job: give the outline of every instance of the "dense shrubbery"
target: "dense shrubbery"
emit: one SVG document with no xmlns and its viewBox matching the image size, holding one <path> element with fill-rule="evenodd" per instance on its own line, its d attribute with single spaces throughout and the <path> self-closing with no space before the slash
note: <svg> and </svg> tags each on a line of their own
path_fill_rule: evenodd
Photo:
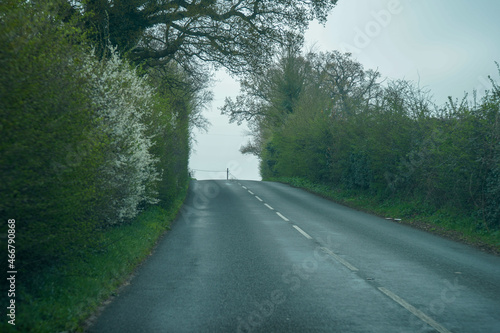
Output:
<svg viewBox="0 0 500 333">
<path fill-rule="evenodd" d="M 187 169 L 189 150 L 189 122 L 195 111 L 196 89 L 189 94 L 180 94 L 181 89 L 158 89 L 159 82 L 174 80 L 189 85 L 175 67 L 144 71 L 134 68 L 110 46 L 105 56 L 98 58 L 75 25 L 64 23 L 58 16 L 60 7 L 42 2 L 22 2 L 11 0 L 0 3 L 0 126 L 2 133 L 0 148 L 0 210 L 3 220 L 15 219 L 18 238 L 17 264 L 29 266 L 31 272 L 48 263 L 56 264 L 68 258 L 99 248 L 101 231 L 110 226 L 129 221 L 145 206 L 158 203 L 167 207 L 184 190 L 188 180 Z"/>
<path fill-rule="evenodd" d="M 381 82 L 378 73 L 364 69 L 348 55 L 337 52 L 301 55 L 293 47 L 284 52 L 282 58 L 262 77 L 253 77 L 243 82 L 243 93 L 234 101 L 228 100 L 223 110 L 237 122 L 247 118 L 255 130 L 255 138 L 241 151 L 255 154 L 261 159 L 261 173 L 263 178 L 286 177 L 300 177 L 329 186 L 368 192 L 383 198 L 399 197 L 424 204 L 435 211 L 449 207 L 477 217 L 477 228 L 488 230 L 500 227 L 500 163 L 500 88 L 492 80 L 492 89 L 479 101 L 471 101 L 466 97 L 460 102 L 450 99 L 446 105 L 436 107 L 425 92 L 407 81 Z"/>
</svg>

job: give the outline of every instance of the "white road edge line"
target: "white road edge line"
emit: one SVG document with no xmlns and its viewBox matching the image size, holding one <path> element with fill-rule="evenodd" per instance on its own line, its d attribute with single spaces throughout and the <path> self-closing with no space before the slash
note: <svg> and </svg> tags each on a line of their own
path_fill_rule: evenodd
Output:
<svg viewBox="0 0 500 333">
<path fill-rule="evenodd" d="M 263 204 L 271 210 L 274 210 L 274 208 L 269 205 L 265 203 Z"/>
<path fill-rule="evenodd" d="M 280 213 L 278 212 L 275 213 L 285 221 L 287 222 L 290 220 L 288 219 Z"/>
<path fill-rule="evenodd" d="M 246 186 L 242 186 L 243 189 L 247 189 L 247 187 Z"/>
<path fill-rule="evenodd" d="M 261 197 L 256 196 L 255 197 L 256 199 L 262 202 L 264 201 L 260 198 Z"/>
<path fill-rule="evenodd" d="M 248 191 L 251 195 L 255 195 L 254 194 L 252 191 L 248 190 Z"/>
<path fill-rule="evenodd" d="M 340 257 L 329 249 L 325 247 L 322 247 L 322 250 L 326 253 L 332 257 L 340 263 L 352 271 L 358 271 L 358 268 L 357 268 L 348 262 L 344 259 Z"/>
<path fill-rule="evenodd" d="M 416 308 L 398 296 L 387 289 L 382 287 L 378 287 L 379 290 L 396 302 L 402 306 L 414 315 L 431 326 L 439 332 L 442 333 L 451 333 L 451 332 L 421 311 Z"/>
<path fill-rule="evenodd" d="M 312 239 L 313 238 L 299 227 L 295 225 L 293 225 L 294 228 L 305 237 L 308 239 Z"/>
</svg>

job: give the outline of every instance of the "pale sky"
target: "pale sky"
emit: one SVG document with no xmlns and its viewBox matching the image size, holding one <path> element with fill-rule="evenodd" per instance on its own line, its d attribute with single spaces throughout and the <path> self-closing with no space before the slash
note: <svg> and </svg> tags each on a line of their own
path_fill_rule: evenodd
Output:
<svg viewBox="0 0 500 333">
<path fill-rule="evenodd" d="M 446 101 L 448 95 L 460 100 L 466 92 L 471 93 L 475 89 L 480 97 L 489 86 L 488 75 L 498 82 L 500 78 L 494 61 L 500 62 L 500 0 L 339 0 L 324 27 L 313 22 L 306 34 L 306 47 L 314 46 L 315 51 L 338 51 L 349 52 L 367 69 L 377 69 L 385 79 L 406 79 L 419 83 L 420 87 L 430 90 L 436 103 L 440 105 Z M 214 90 L 214 100 L 204 115 L 213 123 L 207 134 L 195 132 L 197 142 L 191 155 L 190 168 L 195 170 L 196 179 L 226 179 L 225 169 L 229 168 L 232 175 L 239 179 L 260 179 L 257 157 L 240 154 L 239 149 L 251 138 L 246 135 L 248 128 L 244 125 L 229 124 L 227 117 L 220 115 L 219 109 L 223 104 L 225 97 L 236 97 L 240 85 L 223 72 L 219 72 Z"/>
</svg>

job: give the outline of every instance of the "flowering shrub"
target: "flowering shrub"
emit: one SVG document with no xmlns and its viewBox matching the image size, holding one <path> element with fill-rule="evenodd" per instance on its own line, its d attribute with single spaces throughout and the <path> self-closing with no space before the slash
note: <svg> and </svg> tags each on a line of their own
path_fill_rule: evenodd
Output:
<svg viewBox="0 0 500 333">
<path fill-rule="evenodd" d="M 154 204 L 158 202 L 155 184 L 161 178 L 154 164 L 159 161 L 149 152 L 152 145 L 151 137 L 147 135 L 147 125 L 144 121 L 151 118 L 153 88 L 147 84 L 146 78 L 140 76 L 123 60 L 119 56 L 115 49 L 110 48 L 110 57 L 99 61 L 93 53 L 85 57 L 83 68 L 83 74 L 88 78 L 89 84 L 88 90 L 95 109 L 95 115 L 98 128 L 104 133 L 107 139 L 105 151 L 106 161 L 100 168 L 101 183 L 100 190 L 107 194 L 105 204 L 101 209 L 106 211 L 106 222 L 113 224 L 136 216 L 139 204 L 144 203 Z"/>
</svg>

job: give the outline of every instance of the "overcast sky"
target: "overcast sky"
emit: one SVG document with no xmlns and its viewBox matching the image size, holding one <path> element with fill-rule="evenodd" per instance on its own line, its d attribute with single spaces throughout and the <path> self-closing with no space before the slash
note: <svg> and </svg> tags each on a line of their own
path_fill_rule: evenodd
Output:
<svg viewBox="0 0 500 333">
<path fill-rule="evenodd" d="M 313 47 L 317 51 L 328 51 L 337 50 L 350 53 L 367 69 L 377 69 L 385 79 L 405 79 L 420 83 L 420 87 L 430 90 L 437 104 L 443 104 L 449 96 L 461 99 L 465 93 L 477 90 L 480 97 L 489 86 L 488 74 L 496 81 L 500 81 L 495 62 L 500 62 L 500 0 L 339 0 L 324 27 L 313 22 L 306 35 L 306 47 Z M 249 139 L 247 127 L 229 123 L 227 117 L 220 115 L 219 107 L 223 105 L 225 97 L 233 97 L 238 94 L 239 84 L 224 73 L 219 72 L 214 90 L 214 100 L 205 113 L 212 125 L 207 133 L 195 133 L 197 142 L 191 155 L 190 168 L 195 170 L 194 175 L 197 179 L 226 179 L 225 169 L 229 168 L 232 175 L 239 179 L 260 179 L 257 157 L 241 154 L 239 150 Z"/>
</svg>

